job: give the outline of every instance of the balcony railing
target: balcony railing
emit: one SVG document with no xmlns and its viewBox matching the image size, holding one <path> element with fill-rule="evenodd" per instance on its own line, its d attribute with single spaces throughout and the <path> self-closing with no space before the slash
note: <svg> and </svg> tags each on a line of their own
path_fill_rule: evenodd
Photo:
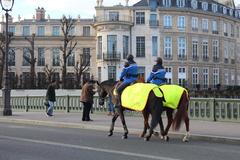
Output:
<svg viewBox="0 0 240 160">
<path fill-rule="evenodd" d="M 219 62 L 220 60 L 220 58 L 216 56 L 213 56 L 213 62 Z"/>
<path fill-rule="evenodd" d="M 132 25 L 133 21 L 133 20 L 131 16 L 123 15 L 119 15 L 115 17 L 113 17 L 108 15 L 104 15 L 106 16 L 99 16 L 94 19 L 94 22 L 97 23 L 111 22 L 114 23 L 125 23 L 123 22 L 131 23 Z"/>
<path fill-rule="evenodd" d="M 205 56 L 202 57 L 203 61 L 209 61 L 209 57 L 205 55 Z"/>
<path fill-rule="evenodd" d="M 198 61 L 199 59 L 200 58 L 196 55 L 192 55 L 192 60 L 194 61 Z"/>
<path fill-rule="evenodd" d="M 157 20 L 149 20 L 149 26 L 152 27 L 158 27 L 159 25 L 159 21 Z"/>
<path fill-rule="evenodd" d="M 106 61 L 120 61 L 121 57 L 121 53 L 117 52 L 113 52 L 115 53 L 103 53 L 103 60 Z"/>
<path fill-rule="evenodd" d="M 185 55 L 178 55 L 178 60 L 187 60 L 187 56 Z"/>
</svg>

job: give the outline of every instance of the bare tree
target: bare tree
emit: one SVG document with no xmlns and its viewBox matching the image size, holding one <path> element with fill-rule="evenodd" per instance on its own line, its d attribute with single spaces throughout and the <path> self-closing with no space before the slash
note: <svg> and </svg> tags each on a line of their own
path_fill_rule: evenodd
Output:
<svg viewBox="0 0 240 160">
<path fill-rule="evenodd" d="M 89 70 L 90 62 L 90 57 L 91 57 L 89 53 L 85 54 L 80 54 L 80 60 L 78 61 L 77 62 L 74 68 L 75 70 L 76 79 L 76 83 L 75 84 L 77 88 L 80 88 L 80 86 L 82 82 L 82 77 L 83 73 L 87 72 Z"/>
<path fill-rule="evenodd" d="M 74 40 L 75 36 L 73 36 L 71 32 L 74 26 L 76 21 L 70 17 L 68 18 L 65 17 L 67 16 L 62 16 L 64 17 L 60 20 L 61 24 L 61 28 L 63 35 L 63 46 L 60 47 L 60 49 L 62 52 L 62 87 L 65 88 L 66 88 L 66 84 L 67 62 L 68 57 L 72 54 L 77 44 L 77 42 L 73 42 L 73 38 Z"/>
<path fill-rule="evenodd" d="M 30 86 L 31 88 L 35 88 L 36 86 L 36 80 L 35 67 L 36 59 L 34 53 L 35 43 L 34 45 L 35 41 L 35 35 L 34 32 L 30 38 L 26 37 L 25 36 L 25 40 L 27 40 L 29 42 L 30 46 L 30 48 L 27 48 L 30 54 L 30 57 L 26 55 L 23 55 L 23 57 L 30 65 L 30 84 L 31 82 Z"/>
<path fill-rule="evenodd" d="M 49 68 L 49 66 L 47 64 L 44 69 L 44 71 L 46 75 L 46 77 L 48 84 L 50 83 L 53 77 L 53 75 L 56 69 L 53 68 Z"/>
</svg>

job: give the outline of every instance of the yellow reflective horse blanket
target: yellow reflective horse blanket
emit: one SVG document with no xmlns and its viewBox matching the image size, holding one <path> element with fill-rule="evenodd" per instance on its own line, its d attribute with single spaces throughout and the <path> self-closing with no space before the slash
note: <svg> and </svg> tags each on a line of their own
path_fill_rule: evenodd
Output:
<svg viewBox="0 0 240 160">
<path fill-rule="evenodd" d="M 159 86 L 159 87 L 163 93 L 165 101 L 163 101 L 163 106 L 166 107 L 174 109 L 177 109 L 179 103 L 181 99 L 183 93 L 185 90 L 187 94 L 188 93 L 186 89 L 178 85 L 174 85 L 170 84 L 172 85 L 163 85 Z"/>
<path fill-rule="evenodd" d="M 157 85 L 148 83 L 137 83 L 130 86 L 126 87 L 122 93 L 121 98 L 121 102 L 123 107 L 129 109 L 138 111 L 142 111 L 145 107 L 147 102 L 150 91 L 154 90 L 153 91 L 155 95 L 155 96 L 159 97 L 163 97 L 163 96 Z"/>
</svg>

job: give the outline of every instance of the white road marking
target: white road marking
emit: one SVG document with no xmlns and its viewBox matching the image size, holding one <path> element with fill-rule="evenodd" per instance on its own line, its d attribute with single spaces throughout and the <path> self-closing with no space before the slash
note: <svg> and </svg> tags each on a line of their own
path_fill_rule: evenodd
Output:
<svg viewBox="0 0 240 160">
<path fill-rule="evenodd" d="M 157 156 L 149 155 L 144 154 L 134 153 L 123 151 L 109 149 L 105 149 L 92 147 L 78 145 L 66 144 L 54 142 L 38 140 L 15 137 L 5 136 L 0 135 L 0 138 L 4 139 L 20 141 L 25 142 L 35 143 L 49 145 L 55 146 L 59 146 L 64 147 L 77 149 L 88 150 L 100 152 L 102 152 L 116 154 L 127 156 L 139 157 L 144 158 L 160 160 L 179 160 L 181 159 L 176 159 L 168 157 Z"/>
</svg>

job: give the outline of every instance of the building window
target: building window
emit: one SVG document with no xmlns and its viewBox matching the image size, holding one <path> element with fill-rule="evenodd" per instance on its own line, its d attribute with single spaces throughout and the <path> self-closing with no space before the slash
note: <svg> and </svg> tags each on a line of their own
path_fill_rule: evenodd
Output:
<svg viewBox="0 0 240 160">
<path fill-rule="evenodd" d="M 23 36 L 30 36 L 30 26 L 23 26 Z"/>
<path fill-rule="evenodd" d="M 90 26 L 83 26 L 83 36 L 90 36 Z"/>
<path fill-rule="evenodd" d="M 181 59 L 185 59 L 186 57 L 186 41 L 185 37 L 179 37 L 178 40 L 178 58 Z"/>
<path fill-rule="evenodd" d="M 52 51 L 52 57 L 53 55 L 52 60 L 52 66 L 60 66 L 60 53 L 59 48 L 53 48 Z"/>
<path fill-rule="evenodd" d="M 228 69 L 224 69 L 224 81 L 226 86 L 230 85 L 229 84 L 229 72 L 228 74 L 229 70 Z"/>
<path fill-rule="evenodd" d="M 108 79 L 111 79 L 116 80 L 116 66 L 108 66 Z"/>
<path fill-rule="evenodd" d="M 196 17 L 192 17 L 192 29 L 193 31 L 197 31 L 198 29 L 198 18 Z"/>
<path fill-rule="evenodd" d="M 197 88 L 196 87 L 199 82 L 198 77 L 198 68 L 194 67 L 192 69 L 192 84 L 193 88 Z"/>
<path fill-rule="evenodd" d="M 145 24 L 145 13 L 143 12 L 136 12 L 136 24 Z"/>
<path fill-rule="evenodd" d="M 224 22 L 223 27 L 224 36 L 228 36 L 227 27 L 227 23 L 225 23 Z"/>
<path fill-rule="evenodd" d="M 98 67 L 98 82 L 101 82 L 101 78 L 102 72 L 101 74 L 102 70 L 101 72 L 101 67 Z"/>
<path fill-rule="evenodd" d="M 123 59 L 127 59 L 126 58 L 129 53 L 129 36 L 123 36 Z"/>
<path fill-rule="evenodd" d="M 208 32 L 208 19 L 202 19 L 202 28 L 203 32 Z"/>
<path fill-rule="evenodd" d="M 196 40 L 192 40 L 192 56 L 193 60 L 198 60 L 198 41 Z"/>
<path fill-rule="evenodd" d="M 185 7 L 185 0 L 177 0 L 177 6 L 180 7 Z"/>
<path fill-rule="evenodd" d="M 60 36 L 60 26 L 53 26 L 52 29 L 52 35 L 55 36 Z"/>
<path fill-rule="evenodd" d="M 166 7 L 171 7 L 171 0 L 163 0 L 163 6 Z"/>
<path fill-rule="evenodd" d="M 209 72 L 208 68 L 203 68 L 203 88 L 206 89 L 208 88 L 209 84 Z"/>
<path fill-rule="evenodd" d="M 97 57 L 98 59 L 102 59 L 102 36 L 98 36 L 97 40 L 98 39 L 97 51 L 98 53 Z"/>
<path fill-rule="evenodd" d="M 29 64 L 30 58 L 30 53 L 29 48 L 23 48 L 23 61 L 22 65 L 25 66 L 30 66 L 30 62 Z"/>
<path fill-rule="evenodd" d="M 239 34 L 240 30 L 238 25 L 236 30 L 238 31 L 236 31 L 237 35 L 237 39 L 238 38 L 240 37 Z"/>
<path fill-rule="evenodd" d="M 8 65 L 11 66 L 15 66 L 15 49 L 13 48 L 9 48 L 8 61 Z"/>
<path fill-rule="evenodd" d="M 83 48 L 83 58 L 82 56 L 83 60 L 83 65 L 86 66 L 90 66 L 90 60 L 91 56 L 89 55 L 91 55 L 90 50 L 90 48 Z"/>
<path fill-rule="evenodd" d="M 69 34 L 70 36 L 74 36 L 75 32 L 75 26 L 72 26 L 70 30 L 69 29 Z"/>
<path fill-rule="evenodd" d="M 214 34 L 218 34 L 218 26 L 217 21 L 213 20 L 212 23 L 212 33 Z"/>
<path fill-rule="evenodd" d="M 166 74 L 165 77 L 167 79 L 167 83 L 170 84 L 172 83 L 172 68 L 170 67 L 165 67 Z"/>
<path fill-rule="evenodd" d="M 109 20 L 112 21 L 119 21 L 119 12 L 109 12 Z"/>
<path fill-rule="evenodd" d="M 219 83 L 219 68 L 213 68 L 213 83 L 215 89 Z"/>
<path fill-rule="evenodd" d="M 159 25 L 157 19 L 157 14 L 150 14 L 150 18 L 149 25 L 152 26 L 158 26 Z"/>
<path fill-rule="evenodd" d="M 75 53 L 73 50 L 69 56 L 68 55 L 67 62 L 67 66 L 74 66 L 75 64 Z"/>
<path fill-rule="evenodd" d="M 164 58 L 168 59 L 172 58 L 172 38 L 170 37 L 165 37 L 164 40 Z"/>
<path fill-rule="evenodd" d="M 231 29 L 230 27 L 231 31 L 231 37 L 234 37 L 234 26 L 235 25 L 231 24 Z"/>
<path fill-rule="evenodd" d="M 117 51 L 117 36 L 115 35 L 108 35 L 107 38 L 107 54 L 116 55 Z"/>
<path fill-rule="evenodd" d="M 157 56 L 158 52 L 158 37 L 156 36 L 152 36 L 152 56 Z"/>
<path fill-rule="evenodd" d="M 37 29 L 37 35 L 40 36 L 44 36 L 45 34 L 45 27 L 43 26 L 38 26 Z"/>
<path fill-rule="evenodd" d="M 202 2 L 202 9 L 205 11 L 209 10 L 208 9 L 208 3 L 206 2 Z"/>
<path fill-rule="evenodd" d="M 171 28 L 172 26 L 172 16 L 168 15 L 164 15 L 164 28 Z"/>
<path fill-rule="evenodd" d="M 14 34 L 12 35 L 15 35 L 16 30 L 15 26 L 9 26 L 8 29 L 9 32 Z"/>
<path fill-rule="evenodd" d="M 182 86 L 185 86 L 186 80 L 186 68 L 184 67 L 179 67 L 178 70 L 178 84 Z"/>
<path fill-rule="evenodd" d="M 229 59 L 228 50 L 228 46 L 227 42 L 225 43 L 223 44 L 225 44 L 224 47 L 224 62 L 227 63 L 228 63 L 228 57 Z"/>
<path fill-rule="evenodd" d="M 145 37 L 141 37 L 143 36 L 139 37 L 136 37 L 136 57 L 145 57 Z"/>
<path fill-rule="evenodd" d="M 202 44 L 202 48 L 203 54 L 202 53 L 203 57 L 202 56 L 203 59 L 204 60 L 208 60 L 208 40 L 203 40 Z"/>
<path fill-rule="evenodd" d="M 216 61 L 219 59 L 219 44 L 218 40 L 213 40 L 212 44 L 213 54 L 213 60 Z"/>
<path fill-rule="evenodd" d="M 215 14 L 218 10 L 218 8 L 217 4 L 212 4 L 212 10 Z"/>
<path fill-rule="evenodd" d="M 45 59 L 44 48 L 38 48 L 38 58 L 37 65 L 40 66 L 45 66 Z"/>
<path fill-rule="evenodd" d="M 178 16 L 178 28 L 181 29 L 185 28 L 185 16 Z"/>
</svg>

